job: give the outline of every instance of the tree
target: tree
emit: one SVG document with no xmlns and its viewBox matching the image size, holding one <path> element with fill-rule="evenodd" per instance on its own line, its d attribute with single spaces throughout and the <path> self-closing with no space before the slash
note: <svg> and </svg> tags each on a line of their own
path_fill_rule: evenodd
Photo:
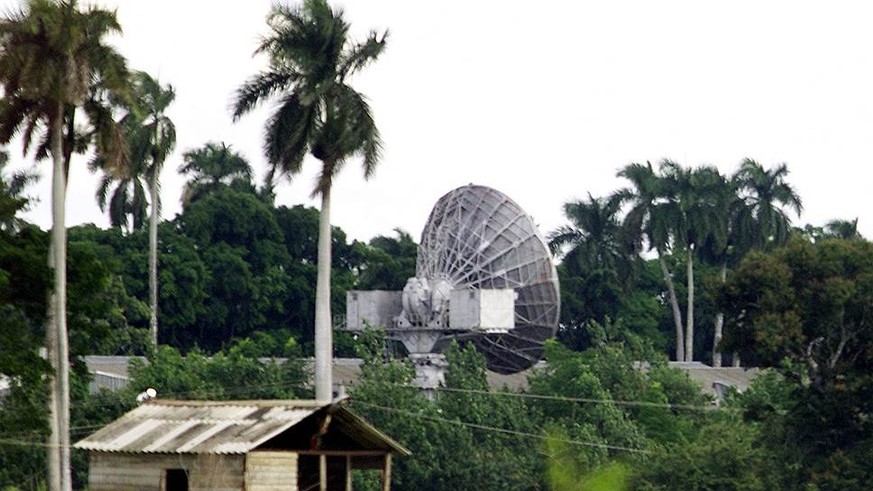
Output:
<svg viewBox="0 0 873 491">
<path fill-rule="evenodd" d="M 146 196 L 146 190 L 142 181 L 142 169 L 132 163 L 119 169 L 105 171 L 101 177 L 96 194 L 97 202 L 101 211 L 108 213 L 111 226 L 130 232 L 140 229 L 146 222 L 148 204 Z M 89 161 L 89 167 L 93 171 L 104 166 L 99 158 Z"/>
<path fill-rule="evenodd" d="M 173 347 L 163 346 L 158 349 L 154 360 L 147 364 L 140 359 L 131 360 L 131 389 L 132 395 L 151 387 L 157 388 L 160 397 L 169 398 L 224 400 L 265 399 L 290 399 L 309 395 L 303 384 L 306 377 L 302 361 L 298 359 L 276 360 L 262 360 L 247 353 L 253 342 L 244 340 L 208 357 L 196 351 L 183 355 Z"/>
<path fill-rule="evenodd" d="M 786 179 L 789 172 L 786 164 L 780 164 L 768 170 L 752 159 L 745 159 L 733 178 L 746 205 L 740 211 L 737 224 L 738 232 L 749 238 L 753 248 L 767 250 L 785 244 L 789 237 L 791 228 L 791 221 L 783 208 L 792 208 L 799 217 L 802 211 L 802 203 L 800 198 Z"/>
<path fill-rule="evenodd" d="M 725 242 L 727 226 L 723 218 L 728 210 L 728 201 L 724 200 L 725 179 L 714 166 L 702 166 L 695 168 L 685 168 L 671 161 L 665 160 L 660 167 L 662 178 L 666 184 L 665 198 L 668 203 L 676 246 L 685 249 L 687 296 L 684 348 L 685 361 L 694 361 L 695 311 L 695 295 L 694 262 L 700 248 L 713 243 L 719 244 Z"/>
<path fill-rule="evenodd" d="M 191 180 L 187 183 L 183 193 L 182 202 L 186 205 L 198 199 L 224 185 L 233 187 L 234 183 L 250 186 L 253 174 L 251 166 L 245 158 L 224 142 L 217 143 L 210 142 L 199 148 L 187 151 L 183 155 L 183 163 L 178 170 L 182 174 L 191 176 Z"/>
<path fill-rule="evenodd" d="M 644 165 L 636 163 L 630 164 L 619 171 L 618 176 L 630 181 L 631 187 L 618 190 L 614 195 L 622 204 L 631 203 L 622 224 L 626 231 L 628 244 L 632 251 L 638 253 L 642 251 L 644 242 L 648 244 L 648 250 L 656 250 L 661 271 L 667 288 L 669 302 L 673 315 L 676 342 L 675 349 L 675 357 L 677 361 L 685 360 L 684 329 L 676 291 L 671 274 L 666 262 L 666 255 L 671 245 L 675 215 L 675 208 L 666 198 L 666 183 L 653 169 L 651 163 Z"/>
<path fill-rule="evenodd" d="M 0 402 L 0 434 L 5 439 L 12 438 L 37 442 L 47 435 L 46 376 L 50 374 L 50 365 L 37 354 L 44 341 L 43 327 L 46 313 L 46 293 L 50 285 L 51 273 L 45 260 L 48 240 L 46 233 L 18 218 L 17 214 L 28 206 L 29 200 L 24 194 L 25 174 L 10 174 L 0 172 L 0 236 L 0 373 L 8 383 Z M 45 469 L 45 455 L 37 444 L 32 447 L 16 445 L 0 445 L 0 461 L 11 463 L 0 468 L 0 488 L 33 483 L 33 475 L 40 475 L 40 469 Z"/>
<path fill-rule="evenodd" d="M 212 350 L 219 349 L 236 336 L 245 336 L 259 329 L 279 328 L 266 322 L 270 313 L 284 309 L 284 291 L 291 280 L 292 269 L 288 267 L 289 259 L 282 240 L 283 236 L 270 206 L 251 193 L 240 192 L 229 188 L 221 188 L 186 206 L 178 221 L 180 230 L 197 244 L 199 254 L 210 275 L 203 312 L 190 327 L 201 332 L 192 341 L 199 339 L 200 347 Z"/>
<path fill-rule="evenodd" d="M 164 86 L 144 72 L 135 72 L 133 79 L 133 89 L 135 104 L 133 115 L 138 120 L 136 130 L 132 139 L 132 157 L 141 162 L 144 176 L 147 180 L 150 199 L 149 234 L 149 281 L 150 329 L 153 346 L 157 347 L 158 339 L 158 227 L 161 211 L 159 178 L 164 162 L 175 146 L 176 139 L 175 126 L 166 114 L 167 107 L 174 101 L 175 93 L 172 86 Z"/>
<path fill-rule="evenodd" d="M 153 345 L 157 345 L 158 320 L 157 251 L 158 224 L 160 213 L 159 177 L 164 162 L 175 145 L 176 136 L 174 124 L 165 114 L 167 107 L 174 101 L 175 93 L 172 86 L 163 87 L 147 73 L 140 71 L 133 74 L 131 80 L 132 101 L 121 101 L 126 106 L 126 113 L 121 119 L 130 155 L 126 165 L 120 168 L 109 165 L 101 154 L 90 163 L 91 170 L 102 169 L 104 174 L 97 192 L 98 205 L 104 212 L 108 203 L 110 222 L 114 227 L 126 227 L 131 216 L 129 231 L 140 229 L 145 222 L 147 203 L 145 195 L 147 188 L 150 202 L 149 225 L 149 304 L 151 309 L 150 328 Z M 116 183 L 111 199 L 106 203 L 112 183 Z"/>
<path fill-rule="evenodd" d="M 858 231 L 858 217 L 853 220 L 849 220 L 835 219 L 828 222 L 825 226 L 825 231 L 828 237 L 844 239 L 859 239 L 863 237 L 861 235 Z"/>
<path fill-rule="evenodd" d="M 300 172 L 307 151 L 323 163 L 312 195 L 321 197 L 321 213 L 319 227 L 318 270 L 316 293 L 316 399 L 331 399 L 330 361 L 332 350 L 332 331 L 330 305 L 330 277 L 331 263 L 330 194 L 333 180 L 349 158 L 358 155 L 362 157 L 365 179 L 373 174 L 379 157 L 381 142 L 378 131 L 365 98 L 348 84 L 348 78 L 377 58 L 384 49 L 387 31 L 380 36 L 373 30 L 362 43 L 351 43 L 348 36 L 349 26 L 340 10 L 333 10 L 325 0 L 307 0 L 297 8 L 275 5 L 268 19 L 272 34 L 263 40 L 255 53 L 266 53 L 270 59 L 269 70 L 256 75 L 237 90 L 233 111 L 234 121 L 264 101 L 277 97 L 281 100 L 278 108 L 266 124 L 265 152 L 275 174 L 292 176 Z"/>
<path fill-rule="evenodd" d="M 595 198 L 589 194 L 588 199 L 564 203 L 564 214 L 571 224 L 559 227 L 548 235 L 549 246 L 553 254 L 562 257 L 558 269 L 561 286 L 561 326 L 557 334 L 558 339 L 573 349 L 581 350 L 587 348 L 590 341 L 585 325 L 590 321 L 603 322 L 616 318 L 624 305 L 623 296 L 629 294 L 638 269 L 638 256 L 627 250 L 620 216 L 621 202 L 616 197 L 606 198 Z"/>
<path fill-rule="evenodd" d="M 654 453 L 633 477 L 632 489 L 644 491 L 665 491 L 678 489 L 751 491 L 772 489 L 762 477 L 761 463 L 766 457 L 755 440 L 756 432 L 739 418 L 735 416 L 718 418 L 681 442 L 667 445 L 663 450 Z"/>
<path fill-rule="evenodd" d="M 50 317 L 52 326 L 47 330 L 47 347 L 53 368 L 52 395 L 49 402 L 52 416 L 52 436 L 49 443 L 49 489 L 71 489 L 69 425 L 69 369 L 66 317 L 66 233 L 64 217 L 68 156 L 73 150 L 73 145 L 64 145 L 64 124 L 70 124 L 77 108 L 90 109 L 91 122 L 95 127 L 110 124 L 94 104 L 97 92 L 124 88 L 127 78 L 126 62 L 113 48 L 103 43 L 104 36 L 121 31 L 114 13 L 93 7 L 81 12 L 76 1 L 29 0 L 23 10 L 7 14 L 0 22 L 0 84 L 3 88 L 4 97 L 0 111 L 0 141 L 7 142 L 22 128 L 25 150 L 42 124 L 47 128 L 47 150 L 53 159 L 51 265 L 54 269 L 54 283 Z M 117 139 L 110 133 L 102 132 L 96 142 L 98 152 L 121 159 Z M 67 132 L 68 143 L 75 137 L 71 130 Z"/>
<path fill-rule="evenodd" d="M 768 250 L 786 243 L 790 234 L 791 222 L 783 208 L 788 207 L 793 209 L 799 217 L 802 210 L 801 199 L 786 181 L 789 172 L 786 164 L 780 164 L 767 171 L 756 161 L 747 158 L 741 162 L 740 167 L 731 179 L 739 198 L 731 211 L 733 245 L 729 244 L 727 250 L 731 252 L 734 263 L 751 250 Z M 738 353 L 734 353 L 733 366 L 739 366 L 740 358 Z"/>
<path fill-rule="evenodd" d="M 548 235 L 549 246 L 553 254 L 563 254 L 562 264 L 566 265 L 569 271 L 578 275 L 601 269 L 609 271 L 624 284 L 632 276 L 634 265 L 632 257 L 624 247 L 624 238 L 619 215 L 621 210 L 621 201 L 615 197 L 607 198 L 594 198 L 589 194 L 587 200 L 564 203 L 564 215 L 572 223 L 560 227 Z"/>
<path fill-rule="evenodd" d="M 408 233 L 400 229 L 395 229 L 396 237 L 382 236 L 377 236 L 370 240 L 367 246 L 360 245 L 358 249 L 363 254 L 361 270 L 356 288 L 366 290 L 402 290 L 408 278 L 415 276 L 415 271 L 417 255 L 417 245 Z"/>
<path fill-rule="evenodd" d="M 735 174 L 729 178 L 720 178 L 711 188 L 711 198 L 717 203 L 716 207 L 719 211 L 715 217 L 718 233 L 710 235 L 699 251 L 703 260 L 718 267 L 718 281 L 722 286 L 726 281 L 728 268 L 736 265 L 748 251 L 751 246 L 752 238 L 740 233 L 744 229 L 739 222 L 740 216 L 746 216 L 745 209 L 747 203 L 738 193 L 738 186 Z M 722 350 L 720 345 L 723 338 L 724 320 L 724 314 L 721 309 L 717 309 L 714 323 L 712 353 L 712 367 L 722 367 Z M 739 366 L 739 358 L 734 353 L 733 361 L 735 366 Z"/>
<path fill-rule="evenodd" d="M 7 176 L 5 171 L 8 163 L 8 153 L 0 150 L 0 231 L 12 232 L 20 228 L 24 223 L 16 216 L 19 211 L 27 210 L 32 200 L 24 194 L 26 187 L 37 180 L 39 176 L 31 171 L 17 171 Z"/>
<path fill-rule="evenodd" d="M 873 332 L 870 328 L 873 302 L 873 243 L 858 239 L 846 240 L 828 239 L 813 243 L 798 238 L 770 253 L 754 252 L 745 259 L 726 284 L 723 300 L 732 327 L 725 339 L 728 347 L 738 350 L 745 359 L 778 370 L 789 384 L 790 395 L 779 440 L 784 453 L 792 455 L 802 479 L 824 489 L 869 489 L 873 479 L 868 463 L 873 443 L 873 426 L 868 416 L 873 410 L 873 371 Z"/>
</svg>

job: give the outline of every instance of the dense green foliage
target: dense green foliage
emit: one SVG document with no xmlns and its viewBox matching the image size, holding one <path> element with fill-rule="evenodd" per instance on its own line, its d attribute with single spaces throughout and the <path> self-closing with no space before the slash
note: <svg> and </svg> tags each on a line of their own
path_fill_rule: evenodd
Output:
<svg viewBox="0 0 873 491">
<path fill-rule="evenodd" d="M 724 293 L 724 303 L 732 312 L 733 326 L 726 341 L 746 358 L 776 369 L 784 378 L 787 391 L 783 395 L 778 417 L 759 403 L 755 417 L 765 422 L 767 450 L 796 466 L 783 476 L 785 487 L 811 481 L 820 489 L 869 489 L 873 484 L 873 475 L 868 464 L 873 449 L 873 428 L 869 416 L 873 410 L 873 332 L 870 321 L 873 314 L 873 243 L 857 239 L 826 239 L 813 243 L 798 239 L 770 254 L 756 254 L 747 258 L 729 281 Z"/>
<path fill-rule="evenodd" d="M 385 359 L 385 340 L 374 333 L 338 337 L 337 353 L 364 356 L 361 382 L 353 388 L 353 407 L 412 450 L 414 456 L 396 461 L 395 481 L 397 489 L 454 489 L 474 487 L 517 489 L 574 489 L 575 483 L 603 483 L 603 489 L 797 489 L 812 483 L 820 489 L 864 489 L 871 481 L 864 463 L 869 456 L 869 332 L 865 329 L 873 262 L 873 246 L 861 238 L 835 240 L 827 229 L 808 229 L 783 248 L 752 254 L 731 271 L 723 288 L 717 267 L 702 263 L 695 273 L 699 278 L 698 312 L 707 317 L 722 309 L 727 313 L 725 349 L 738 352 L 747 361 L 778 370 L 759 379 L 748 392 L 730 399 L 727 409 L 714 409 L 684 373 L 666 365 L 671 326 L 658 260 L 633 260 L 626 275 L 605 267 L 592 274 L 583 257 L 568 256 L 560 269 L 568 321 L 544 350 L 548 365 L 531 375 L 527 390 L 520 393 L 489 389 L 481 356 L 466 345 L 450 349 L 446 384 L 428 400 L 409 387 L 414 371 L 405 361 Z M 174 220 L 161 223 L 161 349 L 152 351 L 148 334 L 146 232 L 81 226 L 70 229 L 69 312 L 72 354 L 144 354 L 149 360 L 133 362 L 131 387 L 123 392 L 89 395 L 85 368 L 77 362 L 73 376 L 73 437 L 79 438 L 130 408 L 137 392 L 154 385 L 163 397 L 206 398 L 278 398 L 311 396 L 298 357 L 311 353 L 318 211 L 311 208 L 278 206 L 243 173 L 231 180 L 214 180 L 202 186 Z M 0 230 L 0 364 L 13 383 L 3 403 L 0 457 L 23 463 L 0 471 L 0 483 L 27 486 L 40 481 L 46 456 L 38 444 L 46 433 L 44 362 L 39 356 L 49 281 L 47 234 L 13 217 L 28 201 L 4 187 L 11 211 L 3 220 L 17 225 Z M 348 288 L 399 288 L 414 269 L 416 244 L 406 232 L 374 238 L 369 244 L 347 242 L 341 229 L 334 228 L 333 301 L 340 310 Z M 74 454 L 76 483 L 85 483 L 87 466 L 84 455 Z M 378 480 L 366 473 L 355 477 L 360 489 L 370 489 Z M 666 255 L 669 267 L 683 266 L 684 256 Z M 284 364 L 260 361 L 264 357 L 290 357 Z M 610 262 L 595 258 L 588 266 Z"/>
<path fill-rule="evenodd" d="M 414 373 L 406 361 L 386 360 L 378 331 L 362 335 L 363 377 L 352 393 L 353 407 L 410 448 L 414 455 L 396 462 L 396 489 L 547 489 L 586 489 L 569 487 L 567 482 L 605 482 L 603 489 L 627 489 L 620 484 L 633 482 L 636 489 L 657 489 L 680 464 L 658 456 L 675 454 L 679 448 L 693 444 L 695 454 L 712 458 L 711 466 L 685 482 L 715 482 L 722 476 L 738 470 L 720 467 L 715 456 L 743 463 L 757 457 L 747 443 L 754 430 L 730 437 L 716 450 L 712 435 L 742 421 L 713 409 L 685 373 L 666 366 L 663 356 L 655 354 L 642 340 L 618 326 L 599 327 L 598 346 L 578 353 L 551 342 L 547 346 L 548 368 L 532 375 L 529 390 L 518 393 L 487 388 L 484 359 L 470 346 L 454 346 L 446 353 L 450 363 L 444 386 L 430 399 L 422 397 L 409 385 Z M 651 356 L 649 370 L 639 370 L 635 361 Z M 604 472 L 603 467 L 616 460 L 626 464 Z M 753 467 L 748 476 L 741 473 L 737 480 L 756 478 Z M 729 486 L 717 489 L 749 489 Z"/>
<path fill-rule="evenodd" d="M 531 372 L 523 390 L 489 388 L 483 357 L 469 345 L 450 346 L 445 383 L 426 398 L 410 385 L 415 372 L 407 361 L 389 358 L 384 332 L 336 333 L 335 355 L 362 357 L 361 379 L 352 389 L 352 407 L 414 452 L 395 463 L 396 489 L 823 490 L 873 490 L 873 329 L 873 245 L 858 234 L 858 220 L 833 220 L 822 226 L 793 227 L 788 213 L 803 210 L 784 164 L 767 169 L 748 158 L 729 176 L 710 166 L 685 167 L 672 161 L 628 165 L 617 171 L 625 186 L 608 195 L 565 204 L 567 224 L 549 234 L 551 250 L 560 257 L 561 323 L 555 340 L 545 343 L 545 365 Z M 156 386 L 160 397 L 206 399 L 307 398 L 313 394 L 302 358 L 313 355 L 316 288 L 322 237 L 330 236 L 329 293 L 330 310 L 342 313 L 348 289 L 399 290 L 414 273 L 417 247 L 413 236 L 399 229 L 365 243 L 348 240 L 341 228 L 321 229 L 329 220 L 315 208 L 274 204 L 274 178 L 298 173 L 307 152 L 323 162 L 314 193 L 328 199 L 333 178 L 348 158 L 361 155 L 366 177 L 373 171 L 382 143 L 365 99 L 346 80 L 382 53 L 386 36 L 373 33 L 359 44 L 347 43 L 348 23 L 323 0 L 307 0 L 300 9 L 276 5 L 268 22 L 272 32 L 258 50 L 271 55 L 270 68 L 240 87 L 233 107 L 235 119 L 280 94 L 278 109 L 267 123 L 265 145 L 271 168 L 262 187 L 247 160 L 224 141 L 186 150 L 179 172 L 188 178 L 181 214 L 158 225 L 157 260 L 150 261 L 150 237 L 145 228 L 146 204 L 159 211 L 158 174 L 176 136 L 164 113 L 175 93 L 139 71 L 129 78 L 122 57 L 98 41 L 103 34 L 119 30 L 113 14 L 97 9 L 80 10 L 75 1 L 30 0 L 27 11 L 13 13 L 0 24 L 0 85 L 0 140 L 7 142 L 20 132 L 37 160 L 54 157 L 59 176 L 67 174 L 73 155 L 96 149 L 92 168 L 105 172 L 97 198 L 116 229 L 82 225 L 68 229 L 65 286 L 70 355 L 71 436 L 74 442 L 133 407 L 137 393 Z M 30 201 L 25 188 L 36 178 L 30 172 L 7 173 L 5 151 L 0 158 L 0 459 L 0 489 L 38 489 L 45 485 L 52 364 L 44 358 L 53 271 L 48 265 L 50 235 L 19 217 Z M 670 356 L 679 361 L 739 362 L 764 369 L 749 389 L 714 405 L 684 373 L 667 363 Z M 127 389 L 92 393 L 82 355 L 134 355 Z M 158 263 L 158 347 L 150 339 L 149 274 Z M 74 62 L 45 53 L 68 50 L 79 40 L 89 49 L 73 53 L 99 63 Z M 73 454 L 75 486 L 87 483 L 86 454 Z M 49 28 L 55 20 L 71 28 L 87 27 L 83 36 L 62 36 Z M 378 489 L 377 479 L 365 472 L 355 476 L 357 489 Z"/>
</svg>

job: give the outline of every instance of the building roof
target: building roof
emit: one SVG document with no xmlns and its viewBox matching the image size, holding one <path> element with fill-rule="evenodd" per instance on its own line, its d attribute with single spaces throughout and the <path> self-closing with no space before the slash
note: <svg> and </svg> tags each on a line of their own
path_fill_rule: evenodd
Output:
<svg viewBox="0 0 873 491">
<path fill-rule="evenodd" d="M 685 371 L 693 381 L 699 385 L 703 393 L 719 398 L 723 397 L 724 388 L 731 387 L 740 392 L 747 390 L 756 376 L 760 374 L 761 370 L 757 368 L 725 367 L 712 367 L 699 362 L 670 362 L 670 366 Z"/>
<path fill-rule="evenodd" d="M 700 386 L 703 393 L 720 398 L 720 387 L 732 387 L 741 392 L 745 391 L 755 377 L 759 374 L 760 370 L 755 368 L 711 367 L 699 362 L 669 362 L 670 366 L 684 371 Z M 131 357 L 86 356 L 85 360 L 94 378 L 92 385 L 114 389 L 125 386 L 128 380 L 127 369 Z M 528 378 L 547 366 L 547 362 L 541 361 L 531 368 L 517 373 L 505 375 L 489 371 L 486 372 L 488 384 L 493 389 L 507 389 L 511 391 L 522 391 L 528 389 Z M 333 381 L 335 386 L 353 387 L 360 379 L 362 359 L 357 358 L 334 358 L 332 363 L 333 371 Z M 311 372 L 313 362 L 310 358 L 304 367 Z M 269 359 L 265 358 L 264 361 L 286 362 L 283 358 Z M 644 362 L 638 366 L 648 366 Z"/>
<path fill-rule="evenodd" d="M 192 401 L 150 400 L 90 436 L 76 443 L 75 448 L 96 451 L 134 453 L 227 454 L 244 454 L 256 448 L 318 412 L 331 415 L 356 441 L 371 449 L 382 449 L 408 455 L 408 450 L 341 405 L 315 401 L 286 400 L 272 401 Z"/>
</svg>

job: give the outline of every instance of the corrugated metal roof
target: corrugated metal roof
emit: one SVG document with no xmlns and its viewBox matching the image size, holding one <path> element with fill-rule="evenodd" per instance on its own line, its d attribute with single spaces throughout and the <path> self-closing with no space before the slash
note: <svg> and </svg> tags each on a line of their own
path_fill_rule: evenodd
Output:
<svg viewBox="0 0 873 491">
<path fill-rule="evenodd" d="M 87 450 L 113 452 L 150 453 L 241 454 L 249 451 L 295 425 L 315 412 L 330 405 L 314 401 L 225 401 L 221 402 L 152 400 L 131 411 L 92 435 L 76 443 L 74 447 Z M 407 450 L 344 408 L 336 407 L 335 411 L 349 415 L 348 421 L 353 421 L 359 434 L 401 453 L 409 453 Z"/>
</svg>

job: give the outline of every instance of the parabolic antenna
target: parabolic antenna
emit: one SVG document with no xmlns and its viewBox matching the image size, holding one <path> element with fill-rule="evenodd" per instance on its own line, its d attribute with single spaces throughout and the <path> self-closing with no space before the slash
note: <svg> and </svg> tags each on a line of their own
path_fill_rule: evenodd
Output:
<svg viewBox="0 0 873 491">
<path fill-rule="evenodd" d="M 504 374 L 514 373 L 531 367 L 541 358 L 543 341 L 555 335 L 559 319 L 559 290 L 557 274 L 547 246 L 531 217 L 503 193 L 485 186 L 469 185 L 451 191 L 437 201 L 424 228 L 418 252 L 416 276 L 420 278 L 437 278 L 446 280 L 454 289 L 513 289 L 515 293 L 515 327 L 504 332 L 474 331 L 466 335 L 486 358 L 490 370 Z"/>
<path fill-rule="evenodd" d="M 369 325 L 385 328 L 391 338 L 403 342 L 416 368 L 418 385 L 423 388 L 435 388 L 441 381 L 445 359 L 440 353 L 451 339 L 471 341 L 485 357 L 490 370 L 503 374 L 515 373 L 531 367 L 541 358 L 543 341 L 553 336 L 557 330 L 560 310 L 558 277 L 547 246 L 532 219 L 516 203 L 500 192 L 486 186 L 468 185 L 449 192 L 437 201 L 423 230 L 418 252 L 416 277 L 409 279 L 402 292 L 380 291 L 350 291 L 347 295 L 346 329 L 356 331 Z"/>
</svg>

